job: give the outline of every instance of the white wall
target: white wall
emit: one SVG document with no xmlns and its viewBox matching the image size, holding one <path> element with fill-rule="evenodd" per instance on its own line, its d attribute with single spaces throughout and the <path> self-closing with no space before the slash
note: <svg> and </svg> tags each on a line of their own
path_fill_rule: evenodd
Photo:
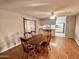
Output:
<svg viewBox="0 0 79 59">
<path fill-rule="evenodd" d="M 67 16 L 66 19 L 66 29 L 65 36 L 68 38 L 74 38 L 75 36 L 75 28 L 76 20 L 76 16 L 72 15 L 74 16 Z"/>
<path fill-rule="evenodd" d="M 14 46 L 15 46 L 20 43 L 19 36 L 23 36 L 24 29 L 23 26 L 23 19 L 22 15 L 11 12 L 6 11 L 2 10 L 0 10 L 0 52 L 6 51 L 8 49 Z M 26 19 L 31 19 L 36 20 L 36 19 L 32 17 L 27 17 L 26 15 Z M 25 17 L 25 16 L 24 15 L 24 17 Z"/>
<path fill-rule="evenodd" d="M 79 46 L 79 15 L 77 15 L 76 18 L 76 26 L 75 35 L 75 39 Z"/>
<path fill-rule="evenodd" d="M 0 10 L 0 52 L 6 51 L 8 49 L 18 44 L 19 42 L 20 44 L 20 41 L 18 37 L 20 35 L 22 35 L 23 29 L 23 23 L 22 16 L 21 15 L 9 12 Z"/>
</svg>

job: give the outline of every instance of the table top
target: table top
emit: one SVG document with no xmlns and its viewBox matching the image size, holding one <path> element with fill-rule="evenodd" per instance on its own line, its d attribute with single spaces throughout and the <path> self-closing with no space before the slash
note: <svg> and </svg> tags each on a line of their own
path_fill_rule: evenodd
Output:
<svg viewBox="0 0 79 59">
<path fill-rule="evenodd" d="M 46 41 L 45 37 L 38 36 L 34 36 L 30 38 L 27 42 L 27 43 L 35 45 L 37 45 L 44 41 Z"/>
</svg>

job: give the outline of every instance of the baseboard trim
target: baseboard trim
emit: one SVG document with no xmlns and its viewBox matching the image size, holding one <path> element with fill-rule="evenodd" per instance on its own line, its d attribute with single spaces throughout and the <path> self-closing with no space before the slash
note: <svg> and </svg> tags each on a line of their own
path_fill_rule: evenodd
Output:
<svg viewBox="0 0 79 59">
<path fill-rule="evenodd" d="M 15 47 L 21 44 L 22 43 L 18 43 L 18 44 L 12 46 L 0 52 L 1 53 L 6 52 L 6 51 Z"/>
<path fill-rule="evenodd" d="M 78 45 L 79 47 L 79 41 L 77 40 L 75 40 Z"/>
</svg>

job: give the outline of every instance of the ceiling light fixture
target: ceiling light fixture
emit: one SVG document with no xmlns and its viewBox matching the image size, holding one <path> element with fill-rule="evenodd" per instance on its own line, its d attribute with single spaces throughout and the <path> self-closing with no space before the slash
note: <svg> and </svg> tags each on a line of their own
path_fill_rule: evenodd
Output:
<svg viewBox="0 0 79 59">
<path fill-rule="evenodd" d="M 55 19 L 56 17 L 56 15 L 52 15 L 51 14 L 50 19 Z"/>
<path fill-rule="evenodd" d="M 56 18 L 56 14 L 55 16 L 53 12 L 51 12 L 50 19 L 55 19 Z"/>
</svg>

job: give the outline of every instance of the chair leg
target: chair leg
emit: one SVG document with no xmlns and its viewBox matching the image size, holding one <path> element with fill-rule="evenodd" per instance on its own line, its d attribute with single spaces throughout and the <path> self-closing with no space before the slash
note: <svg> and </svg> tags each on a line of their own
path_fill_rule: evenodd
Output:
<svg viewBox="0 0 79 59">
<path fill-rule="evenodd" d="M 27 59 L 29 59 L 29 53 L 27 53 Z"/>
<path fill-rule="evenodd" d="M 51 48 L 52 47 L 48 46 L 49 50 L 51 50 Z"/>
<path fill-rule="evenodd" d="M 21 58 L 22 59 L 24 58 L 24 51 Z"/>
</svg>

